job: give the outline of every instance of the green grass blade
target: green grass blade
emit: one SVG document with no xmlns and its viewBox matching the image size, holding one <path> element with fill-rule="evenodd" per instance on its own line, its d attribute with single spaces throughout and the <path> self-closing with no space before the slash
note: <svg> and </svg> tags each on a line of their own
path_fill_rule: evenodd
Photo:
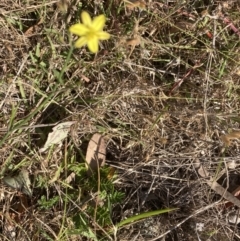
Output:
<svg viewBox="0 0 240 241">
<path fill-rule="evenodd" d="M 115 226 L 120 227 L 121 227 L 133 222 L 139 221 L 141 219 L 152 217 L 157 215 L 173 211 L 179 209 L 177 208 L 167 208 L 169 209 L 164 209 L 158 210 L 147 212 L 134 216 L 128 218 L 122 221 Z"/>
<path fill-rule="evenodd" d="M 10 130 L 12 128 L 14 121 L 15 118 L 17 114 L 18 106 L 16 108 L 13 104 L 12 107 L 11 114 L 8 126 L 8 130 Z"/>
</svg>

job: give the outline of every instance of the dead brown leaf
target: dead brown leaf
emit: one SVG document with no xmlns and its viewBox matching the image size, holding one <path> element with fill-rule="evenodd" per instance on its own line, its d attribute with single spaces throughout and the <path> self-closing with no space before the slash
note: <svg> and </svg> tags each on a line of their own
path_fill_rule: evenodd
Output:
<svg viewBox="0 0 240 241">
<path fill-rule="evenodd" d="M 235 206 L 240 207 L 240 201 L 236 196 L 229 192 L 223 187 L 218 183 L 214 180 L 212 178 L 209 182 L 208 180 L 207 183 L 210 187 L 213 190 L 218 194 L 222 196 L 224 198 L 231 203 L 233 203 Z"/>
<path fill-rule="evenodd" d="M 232 195 L 233 195 L 238 199 L 240 200 L 240 186 L 236 188 L 232 193 Z M 228 208 L 234 206 L 234 203 L 230 202 L 226 202 L 228 203 L 225 203 L 225 208 Z"/>
<path fill-rule="evenodd" d="M 86 158 L 86 162 L 88 170 L 88 174 L 90 175 L 93 173 L 91 172 L 96 172 L 100 167 L 104 166 L 106 158 L 106 144 L 102 135 L 95 133 L 97 134 L 94 134 L 89 142 L 87 150 Z"/>
<path fill-rule="evenodd" d="M 139 36 L 136 37 L 131 39 L 128 39 L 126 43 L 127 43 L 127 45 L 135 47 L 135 46 L 140 45 L 141 41 Z"/>
<path fill-rule="evenodd" d="M 28 28 L 24 33 L 24 34 L 26 37 L 30 37 L 39 32 L 40 32 L 40 28 L 39 24 L 40 26 L 43 22 L 43 19 L 41 19 L 37 22 L 38 23 Z"/>
<path fill-rule="evenodd" d="M 144 1 L 136 0 L 124 0 L 125 4 L 126 7 L 131 10 L 137 7 L 141 9 L 146 9 L 146 3 Z"/>
<path fill-rule="evenodd" d="M 220 137 L 223 142 L 225 145 L 226 146 L 230 146 L 231 142 L 231 140 L 235 139 L 240 138 L 240 131 L 238 130 L 239 131 L 235 130 L 237 131 L 233 131 L 229 134 L 223 135 Z"/>
</svg>

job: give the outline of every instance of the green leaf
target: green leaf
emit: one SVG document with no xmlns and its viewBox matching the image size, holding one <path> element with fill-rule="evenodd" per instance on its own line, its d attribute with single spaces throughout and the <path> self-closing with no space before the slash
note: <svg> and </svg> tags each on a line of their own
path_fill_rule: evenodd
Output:
<svg viewBox="0 0 240 241">
<path fill-rule="evenodd" d="M 40 43 L 37 43 L 35 55 L 39 58 L 41 55 L 40 47 Z"/>
<path fill-rule="evenodd" d="M 73 221 L 77 227 L 76 229 L 70 230 L 69 229 L 69 234 L 72 235 L 81 235 L 91 239 L 91 240 L 98 241 L 98 240 L 92 229 L 90 228 L 89 224 L 87 224 L 84 218 L 79 214 L 80 215 L 76 215 L 73 219 Z"/>
<path fill-rule="evenodd" d="M 45 196 L 41 196 L 41 199 L 38 200 L 38 204 L 40 205 L 42 209 L 46 209 L 46 210 L 51 208 L 57 203 L 58 203 L 60 198 L 58 197 L 60 196 L 56 196 L 50 199 L 46 200 L 46 197 Z"/>
<path fill-rule="evenodd" d="M 164 209 L 158 210 L 147 212 L 134 216 L 128 218 L 122 221 L 115 226 L 120 227 L 121 227 L 133 222 L 135 222 L 145 218 L 147 218 L 161 214 L 173 211 L 179 209 L 177 208 L 171 208 L 167 209 Z"/>
</svg>

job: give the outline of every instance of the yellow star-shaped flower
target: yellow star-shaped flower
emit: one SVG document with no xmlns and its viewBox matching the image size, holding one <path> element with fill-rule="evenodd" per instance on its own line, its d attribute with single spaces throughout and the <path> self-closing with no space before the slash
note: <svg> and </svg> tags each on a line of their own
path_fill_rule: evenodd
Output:
<svg viewBox="0 0 240 241">
<path fill-rule="evenodd" d="M 106 40 L 110 38 L 110 34 L 106 32 L 103 31 L 104 26 L 106 21 L 106 19 L 104 15 L 100 15 L 96 17 L 92 20 L 90 16 L 87 12 L 83 11 L 81 14 L 81 17 L 82 23 L 75 24 L 70 27 L 69 30 L 70 32 L 79 36 L 81 37 L 75 42 L 75 48 L 79 48 L 87 44 L 88 47 L 91 52 L 94 53 L 98 52 L 99 46 L 98 44 L 99 40 Z"/>
</svg>

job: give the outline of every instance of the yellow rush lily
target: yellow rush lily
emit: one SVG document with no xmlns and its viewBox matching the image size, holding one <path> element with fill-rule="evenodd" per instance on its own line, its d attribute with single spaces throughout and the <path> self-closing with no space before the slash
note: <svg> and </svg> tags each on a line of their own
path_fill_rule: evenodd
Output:
<svg viewBox="0 0 240 241">
<path fill-rule="evenodd" d="M 110 38 L 110 34 L 106 32 L 103 31 L 104 26 L 106 21 L 106 19 L 104 15 L 100 15 L 96 17 L 92 20 L 89 14 L 85 11 L 81 12 L 81 17 L 82 23 L 75 24 L 70 27 L 69 30 L 70 32 L 79 36 L 81 37 L 75 42 L 75 48 L 79 48 L 87 44 L 89 50 L 93 53 L 94 53 L 98 52 L 99 46 L 98 44 L 99 40 L 106 40 Z"/>
</svg>

